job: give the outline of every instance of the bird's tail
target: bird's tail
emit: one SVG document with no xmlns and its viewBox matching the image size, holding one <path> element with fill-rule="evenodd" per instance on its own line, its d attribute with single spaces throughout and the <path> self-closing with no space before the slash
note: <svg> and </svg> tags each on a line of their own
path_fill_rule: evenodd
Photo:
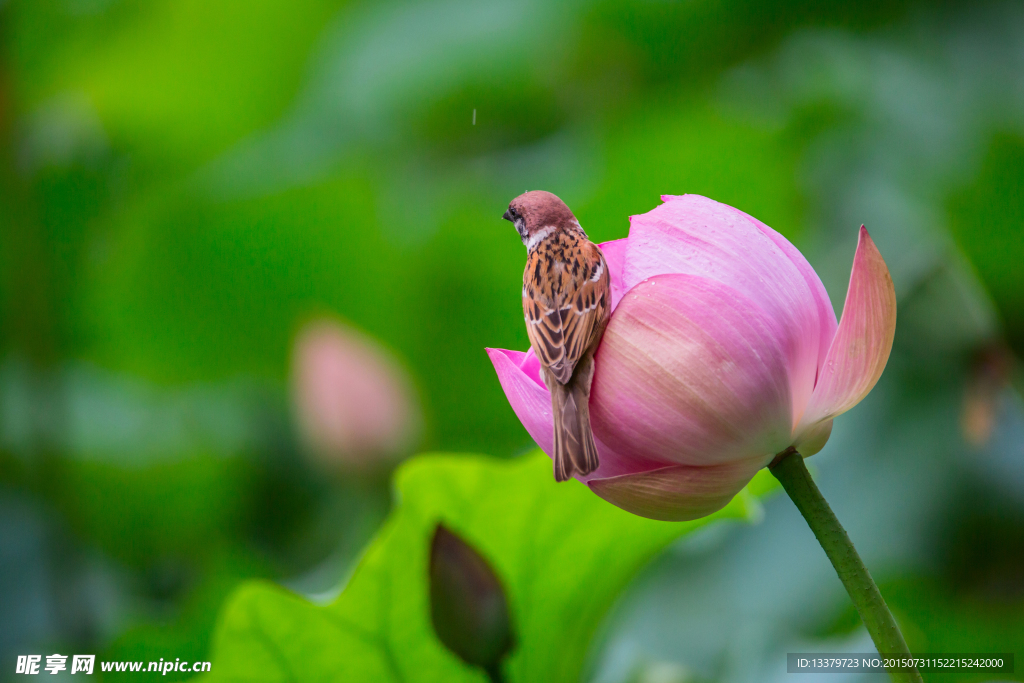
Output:
<svg viewBox="0 0 1024 683">
<path fill-rule="evenodd" d="M 584 367 L 579 367 L 569 383 L 563 385 L 556 381 L 550 381 L 552 398 L 554 437 L 554 472 L 556 480 L 560 482 L 570 479 L 575 473 L 586 475 L 597 469 L 599 463 L 597 450 L 590 421 L 589 406 L 590 385 L 593 372 L 592 364 L 587 357 Z"/>
</svg>

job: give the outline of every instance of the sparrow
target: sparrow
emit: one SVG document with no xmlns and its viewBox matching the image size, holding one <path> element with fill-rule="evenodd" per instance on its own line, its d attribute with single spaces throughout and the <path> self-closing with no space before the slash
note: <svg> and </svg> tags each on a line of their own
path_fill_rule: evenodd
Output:
<svg viewBox="0 0 1024 683">
<path fill-rule="evenodd" d="M 600 248 L 590 241 L 576 218 L 564 202 L 555 195 L 544 191 L 529 191 L 513 199 L 503 217 L 514 224 L 527 250 L 522 297 L 527 332 L 533 349 L 540 362 L 544 382 L 551 392 L 554 435 L 554 473 L 557 481 L 565 481 L 577 474 L 586 475 L 598 468 L 599 460 L 590 421 L 589 398 L 594 372 L 594 356 L 609 318 L 611 305 L 610 277 L 606 260 Z"/>
</svg>

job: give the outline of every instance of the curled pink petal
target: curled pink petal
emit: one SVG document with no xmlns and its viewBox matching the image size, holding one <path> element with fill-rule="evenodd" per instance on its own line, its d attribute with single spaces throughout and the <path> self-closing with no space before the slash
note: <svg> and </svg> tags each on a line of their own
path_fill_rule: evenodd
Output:
<svg viewBox="0 0 1024 683">
<path fill-rule="evenodd" d="M 672 273 L 698 275 L 734 288 L 781 325 L 785 335 L 778 340 L 783 350 L 791 380 L 791 428 L 803 412 L 812 391 L 823 341 L 831 338 L 834 322 L 823 288 L 811 269 L 797 264 L 791 256 L 795 250 L 784 238 L 741 211 L 699 195 L 662 196 L 665 203 L 642 215 L 632 217 L 623 278 L 626 289 L 653 275 Z"/>
<path fill-rule="evenodd" d="M 540 363 L 532 347 L 527 350 L 517 362 L 518 367 L 537 384 L 546 389 L 544 382 L 541 375 Z M 508 354 L 517 354 L 521 352 L 508 351 L 504 352 Z"/>
<path fill-rule="evenodd" d="M 688 275 L 661 275 L 636 285 L 626 294 L 610 321 L 598 351 L 590 404 L 594 435 L 624 457 L 644 457 L 665 464 L 701 465 L 716 464 L 780 452 L 791 443 L 790 388 L 783 346 L 788 331 L 737 291 L 712 280 Z"/>
<path fill-rule="evenodd" d="M 799 434 L 821 421 L 830 419 L 850 409 L 867 395 L 880 377 L 889 357 L 894 338 L 896 318 L 896 299 L 893 283 L 885 262 L 866 230 L 862 225 L 842 318 L 825 360 L 820 370 L 811 400 L 797 430 Z"/>
<path fill-rule="evenodd" d="M 535 356 L 531 360 L 532 350 L 528 353 L 499 349 L 488 348 L 486 351 L 494 367 L 503 390 L 513 410 L 529 434 L 542 450 L 550 454 L 552 450 L 553 438 L 553 431 L 550 393 L 539 379 L 539 364 Z M 531 365 L 538 367 L 536 378 L 527 371 L 532 370 Z"/>
<path fill-rule="evenodd" d="M 587 483 L 598 496 L 627 511 L 651 519 L 669 521 L 683 521 L 697 519 L 721 509 L 745 486 L 760 468 L 765 466 L 772 456 L 768 456 L 708 466 L 674 465 L 644 472 L 591 480 Z"/>
</svg>

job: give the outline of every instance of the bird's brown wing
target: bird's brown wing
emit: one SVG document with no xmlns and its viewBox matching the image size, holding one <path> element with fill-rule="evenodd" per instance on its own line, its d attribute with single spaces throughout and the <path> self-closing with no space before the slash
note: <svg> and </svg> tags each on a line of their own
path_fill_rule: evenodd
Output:
<svg viewBox="0 0 1024 683">
<path fill-rule="evenodd" d="M 532 346 L 542 365 L 549 369 L 558 382 L 565 384 L 569 382 L 580 359 L 600 337 L 608 316 L 610 304 L 610 281 L 606 262 L 599 248 L 583 238 L 547 250 L 543 244 L 533 252 L 528 260 L 524 280 L 523 303 L 528 335 Z"/>
</svg>

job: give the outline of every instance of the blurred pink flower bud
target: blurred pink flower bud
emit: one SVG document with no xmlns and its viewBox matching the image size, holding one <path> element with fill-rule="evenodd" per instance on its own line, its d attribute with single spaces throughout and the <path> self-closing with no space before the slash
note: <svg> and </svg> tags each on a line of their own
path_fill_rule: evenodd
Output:
<svg viewBox="0 0 1024 683">
<path fill-rule="evenodd" d="M 332 469 L 346 466 L 364 469 L 392 460 L 414 446 L 421 424 L 421 417 L 410 379 L 404 369 L 375 341 L 362 333 L 332 320 L 322 319 L 308 324 L 298 333 L 293 350 L 292 386 L 293 399 L 300 436 L 318 460 Z"/>
<path fill-rule="evenodd" d="M 631 217 L 630 237 L 601 245 L 612 273 L 613 313 L 596 356 L 590 407 L 601 467 L 583 479 L 597 495 L 635 514 L 662 520 L 696 519 L 722 507 L 776 454 L 792 446 L 805 456 L 818 452 L 829 438 L 833 418 L 858 404 L 875 385 L 887 362 L 895 331 L 896 299 L 888 269 L 866 230 L 862 226 L 841 324 L 817 275 L 799 251 L 774 230 L 738 210 L 698 195 L 663 196 L 664 204 L 643 215 Z M 551 398 L 533 353 L 487 349 L 502 386 L 516 414 L 542 450 L 552 453 Z"/>
<path fill-rule="evenodd" d="M 1015 359 L 1010 349 L 1001 341 L 990 341 L 976 351 L 973 366 L 965 387 L 961 419 L 962 431 L 968 443 L 975 447 L 984 447 L 989 441 L 995 428 L 1001 401 L 1006 388 L 1010 386 L 1015 367 Z"/>
</svg>

